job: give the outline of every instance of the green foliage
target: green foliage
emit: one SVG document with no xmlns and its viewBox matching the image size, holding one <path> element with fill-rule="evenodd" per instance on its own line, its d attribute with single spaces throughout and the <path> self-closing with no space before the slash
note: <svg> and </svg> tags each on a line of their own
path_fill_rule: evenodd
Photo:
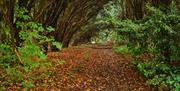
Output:
<svg viewBox="0 0 180 91">
<path fill-rule="evenodd" d="M 109 30 L 100 30 L 102 31 L 98 32 L 97 36 L 91 38 L 91 42 L 95 41 L 94 42 L 96 43 L 101 44 L 107 44 L 108 42 L 116 40 L 116 34 L 117 36 L 116 32 Z"/>
<path fill-rule="evenodd" d="M 5 67 L 6 68 L 11 65 L 16 64 L 16 57 L 12 49 L 9 45 L 4 44 L 0 44 L 0 61 L 1 59 L 0 63 L 1 67 Z"/>
<path fill-rule="evenodd" d="M 8 42 L 12 42 L 11 38 L 12 39 L 10 32 L 10 28 L 9 28 L 7 24 L 6 26 L 6 24 L 3 20 L 1 21 L 0 19 L 0 30 L 1 28 L 0 35 L 0 41 L 1 39 L 0 43 L 7 41 Z"/>
<path fill-rule="evenodd" d="M 107 19 L 109 18 L 117 20 L 118 18 L 118 16 L 121 11 L 122 10 L 120 5 L 121 1 L 122 0 L 118 0 L 116 1 L 111 1 L 107 4 L 104 6 L 103 10 L 100 11 L 96 18 L 96 20 L 94 24 L 94 26 L 95 26 L 100 30 L 97 34 L 97 35 L 91 38 L 91 41 L 95 41 L 96 43 L 105 44 L 110 41 L 116 41 L 117 33 L 116 31 L 112 31 L 114 30 L 110 28 L 113 26 L 109 26 L 110 24 Z"/>
<path fill-rule="evenodd" d="M 141 73 L 142 74 L 146 77 L 150 78 L 157 74 L 169 74 L 171 71 L 171 67 L 169 65 L 165 64 L 162 62 L 152 61 L 154 62 L 147 62 L 143 63 L 138 61 L 134 61 L 134 63 L 137 67 L 138 69 Z"/>
<path fill-rule="evenodd" d="M 31 17 L 27 15 L 28 11 L 26 8 L 18 7 L 19 6 L 15 7 L 15 12 L 14 16 L 15 20 L 14 21 L 18 20 L 19 19 L 24 21 L 28 21 L 32 18 Z M 19 23 L 20 23 L 20 22 L 19 21 Z M 20 25 L 19 24 L 19 26 L 20 26 Z"/>
<path fill-rule="evenodd" d="M 54 46 L 60 50 L 62 49 L 63 45 L 58 42 L 52 42 L 53 47 Z"/>
<path fill-rule="evenodd" d="M 21 29 L 20 33 L 19 31 L 19 36 L 21 40 L 22 40 L 21 45 L 18 49 L 18 50 L 20 54 L 22 62 L 23 60 L 23 65 L 25 65 L 25 67 L 26 71 L 31 70 L 34 68 L 40 67 L 39 66 L 40 64 L 38 62 L 46 59 L 46 57 L 42 50 L 43 50 L 40 46 L 45 43 L 53 41 L 54 39 L 47 36 L 46 37 L 46 33 L 48 33 L 53 31 L 55 30 L 51 27 L 44 28 L 42 24 L 31 21 L 30 16 L 29 18 L 27 14 L 26 16 L 27 10 L 23 8 L 21 8 L 16 11 L 18 11 L 17 14 L 15 14 L 17 17 L 16 27 Z M 19 19 L 21 20 L 18 20 Z"/>
<path fill-rule="evenodd" d="M 137 67 L 141 74 L 150 79 L 146 82 L 151 85 L 152 85 L 157 88 L 159 89 L 163 89 L 161 87 L 162 85 L 165 86 L 173 91 L 178 91 L 180 90 L 179 85 L 180 87 L 179 81 L 180 83 L 180 71 L 179 71 L 180 69 L 176 67 L 171 66 L 167 64 L 162 63 L 162 62 L 160 63 L 156 61 L 151 62 L 147 62 L 143 63 L 138 61 L 134 61 L 134 63 Z"/>
<path fill-rule="evenodd" d="M 180 35 L 179 30 L 179 20 L 180 22 L 179 12 L 175 10 L 173 10 L 166 12 L 162 12 L 162 11 L 151 7 L 147 7 L 147 8 L 149 11 L 149 15 L 145 17 L 141 20 L 118 20 L 120 21 L 115 20 L 111 20 L 111 17 L 109 20 L 114 26 L 117 30 L 120 37 L 121 36 L 120 38 L 122 38 L 120 42 L 128 42 L 127 46 L 128 46 L 131 51 L 132 51 L 133 55 L 137 55 L 142 54 L 148 52 L 148 53 L 157 54 L 153 56 L 155 56 L 156 60 L 166 60 L 170 61 L 175 60 L 179 60 L 180 59 L 178 55 L 180 55 L 179 48 L 179 43 L 178 41 L 180 40 L 178 36 Z M 169 55 L 164 55 L 167 54 Z M 169 59 L 170 56 L 170 60 Z"/>
<path fill-rule="evenodd" d="M 8 76 L 13 78 L 10 80 L 15 81 L 19 81 L 23 80 L 23 73 L 18 70 L 17 72 L 16 68 L 11 68 L 9 67 L 6 69 L 7 75 L 10 75 Z M 17 78 L 18 78 L 18 79 L 17 80 Z"/>
<path fill-rule="evenodd" d="M 180 83 L 179 78 L 180 72 L 176 72 L 180 69 L 176 67 L 173 65 L 169 63 L 174 62 L 179 62 L 180 60 L 180 30 L 179 32 L 180 26 L 180 14 L 179 10 L 175 8 L 175 5 L 172 5 L 171 8 L 167 9 L 161 8 L 158 9 L 153 7 L 147 6 L 146 8 L 147 14 L 143 19 L 137 20 L 131 20 L 127 19 L 125 20 L 121 20 L 110 17 L 106 18 L 107 21 L 112 25 L 114 30 L 118 32 L 118 37 L 117 41 L 121 44 L 126 45 L 124 46 L 115 48 L 115 51 L 121 53 L 129 53 L 134 57 L 135 63 L 137 67 L 141 74 L 150 79 L 149 82 L 152 85 L 156 86 L 165 85 L 169 88 L 173 90 L 178 91 Z M 144 57 L 142 56 L 146 54 L 151 55 L 148 57 Z M 140 62 L 143 61 L 145 62 Z"/>
<path fill-rule="evenodd" d="M 153 85 L 156 86 L 162 85 L 166 85 L 167 87 L 170 86 L 169 88 L 173 90 L 174 91 L 179 91 L 180 89 L 180 83 L 179 85 L 180 79 L 180 75 L 174 75 L 174 74 L 170 76 L 165 75 L 163 74 L 159 74 L 161 75 L 156 75 L 153 79 L 149 80 L 148 83 Z"/>
<path fill-rule="evenodd" d="M 123 54 L 129 54 L 129 50 L 127 46 L 128 45 L 121 45 L 123 46 L 113 47 L 113 49 L 116 53 Z"/>
<path fill-rule="evenodd" d="M 11 38 L 8 36 L 12 36 L 9 32 L 11 31 L 7 26 L 6 24 L 0 21 L 0 23 L 4 24 L 5 25 L 0 25 L 0 29 L 4 31 L 2 35 L 5 35 L 5 41 L 1 42 L 0 47 L 0 70 L 4 70 L 6 72 L 2 74 L 0 74 L 0 76 L 3 79 L 2 84 L 0 84 L 1 87 L 6 86 L 12 84 L 16 85 L 16 83 L 20 83 L 20 87 L 21 86 L 28 89 L 32 87 L 33 87 L 33 80 L 37 80 L 37 75 L 32 74 L 35 71 L 39 72 L 38 76 L 40 76 L 45 74 L 47 75 L 43 76 L 44 78 L 40 78 L 38 79 L 43 79 L 46 77 L 48 77 L 48 71 L 47 71 L 49 66 L 51 66 L 51 63 L 47 61 L 46 56 L 44 53 L 46 51 L 43 46 L 48 44 L 49 43 L 50 43 L 60 49 L 62 45 L 54 40 L 53 37 L 49 36 L 49 33 L 53 32 L 55 30 L 51 26 L 47 26 L 47 27 L 39 23 L 32 21 L 31 17 L 27 14 L 28 11 L 24 8 L 16 8 L 15 10 L 14 21 L 16 25 L 16 28 L 20 31 L 19 34 L 20 41 L 16 42 L 20 42 L 20 46 L 17 47 L 13 46 L 12 42 L 9 42 L 7 38 Z"/>
<path fill-rule="evenodd" d="M 32 80 L 31 79 L 27 81 L 28 80 L 26 80 L 22 82 L 22 86 L 25 88 L 32 88 L 33 86 Z"/>
</svg>

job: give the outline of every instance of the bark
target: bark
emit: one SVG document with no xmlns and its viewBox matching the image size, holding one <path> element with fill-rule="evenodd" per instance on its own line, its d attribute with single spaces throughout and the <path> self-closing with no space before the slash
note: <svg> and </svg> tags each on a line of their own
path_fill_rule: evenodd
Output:
<svg viewBox="0 0 180 91">
<path fill-rule="evenodd" d="M 120 15 L 122 19 L 123 18 L 127 19 L 125 18 L 134 19 L 140 19 L 144 16 L 145 12 L 144 9 L 147 2 L 148 4 L 148 2 L 152 4 L 153 6 L 157 7 L 161 6 L 160 5 L 164 7 L 168 7 L 172 2 L 172 0 L 124 0 L 126 1 L 121 0 L 122 4 L 122 6 L 121 4 L 123 11 L 122 9 L 122 13 L 123 15 Z M 177 3 L 179 0 L 176 0 Z M 123 16 L 124 14 L 126 16 Z"/>
<path fill-rule="evenodd" d="M 12 39 L 15 39 L 15 42 L 14 40 L 10 41 L 13 43 L 13 47 L 16 47 L 14 46 L 18 45 L 18 37 L 17 39 L 18 32 L 15 28 L 14 19 L 14 10 L 16 2 L 16 0 L 3 0 L 2 2 L 3 4 L 1 8 L 2 9 L 2 13 L 5 23 L 9 26 L 10 30 L 10 33 L 12 37 Z"/>
<path fill-rule="evenodd" d="M 180 0 L 175 0 L 177 8 L 180 10 Z"/>
<path fill-rule="evenodd" d="M 147 1 L 143 0 L 125 0 L 127 1 L 122 2 L 126 5 L 121 7 L 123 8 L 121 9 L 126 9 L 122 11 L 124 12 L 121 12 L 125 14 L 126 15 L 121 18 L 125 18 L 136 19 L 140 19 L 144 16 L 144 12 L 145 2 Z"/>
<path fill-rule="evenodd" d="M 151 3 L 154 4 L 152 5 L 157 7 L 161 5 L 168 6 L 172 3 L 172 0 L 151 0 Z"/>
</svg>

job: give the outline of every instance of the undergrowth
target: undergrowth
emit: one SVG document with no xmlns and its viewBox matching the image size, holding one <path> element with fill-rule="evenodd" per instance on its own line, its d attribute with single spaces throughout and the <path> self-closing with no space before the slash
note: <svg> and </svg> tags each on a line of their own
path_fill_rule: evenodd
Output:
<svg viewBox="0 0 180 91">
<path fill-rule="evenodd" d="M 178 91 L 180 90 L 180 63 L 180 30 L 179 32 L 180 26 L 180 13 L 173 1 L 173 4 L 169 7 L 163 7 L 163 6 L 158 8 L 152 7 L 148 5 L 146 6 L 147 15 L 143 18 L 139 20 L 132 20 L 128 19 L 122 20 L 111 17 L 107 17 L 106 19 L 113 28 L 114 30 L 118 32 L 118 37 L 117 39 L 119 46 L 114 47 L 114 50 L 118 53 L 123 53 L 127 54 L 127 53 L 132 55 L 134 59 L 134 63 L 141 74 L 145 76 L 145 77 L 149 79 L 147 83 L 161 91 L 167 90 Z"/>
<path fill-rule="evenodd" d="M 4 41 L 0 41 L 0 90 L 5 90 L 9 87 L 14 86 L 20 87 L 28 89 L 34 87 L 34 84 L 36 80 L 42 80 L 47 78 L 53 74 L 54 73 L 50 71 L 51 65 L 52 67 L 54 63 L 48 60 L 45 54 L 46 50 L 44 46 L 50 43 L 60 49 L 62 46 L 61 44 L 55 41 L 53 37 L 49 36 L 49 33 L 54 31 L 54 29 L 50 26 L 45 27 L 41 24 L 33 21 L 29 15 L 26 15 L 27 11 L 25 8 L 20 7 L 15 9 L 16 13 L 15 11 L 14 19 L 16 26 L 16 28 L 20 30 L 19 35 L 20 40 L 16 42 L 12 37 L 11 31 L 13 31 L 6 25 L 4 21 L 0 21 L 2 24 L 0 27 L 3 31 L 1 34 L 3 35 Z M 19 46 L 15 46 L 14 43 L 18 42 L 21 41 L 20 42 Z"/>
</svg>

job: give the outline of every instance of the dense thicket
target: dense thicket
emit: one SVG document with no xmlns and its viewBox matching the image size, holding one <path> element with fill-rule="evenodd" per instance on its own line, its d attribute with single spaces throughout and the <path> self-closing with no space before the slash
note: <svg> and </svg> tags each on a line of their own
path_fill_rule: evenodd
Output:
<svg viewBox="0 0 180 91">
<path fill-rule="evenodd" d="M 125 2 L 125 6 L 123 6 L 127 8 L 121 8 L 120 14 L 122 15 L 126 14 L 126 17 L 120 16 L 121 19 L 117 19 L 117 17 L 105 17 L 106 25 L 107 23 L 111 25 L 112 30 L 116 30 L 118 34 L 116 35 L 118 36 L 117 41 L 118 42 L 120 47 L 115 48 L 115 51 L 121 53 L 128 53 L 132 55 L 135 61 L 134 63 L 137 67 L 139 71 L 139 72 L 149 79 L 148 83 L 154 88 L 155 87 L 154 91 L 155 90 L 166 91 L 170 90 L 175 91 L 179 91 L 180 89 L 180 83 L 179 85 L 180 79 L 179 65 L 180 57 L 180 38 L 177 36 L 180 36 L 179 25 L 180 20 L 179 1 L 177 0 L 156 0 L 148 1 L 144 2 L 143 0 L 126 0 L 129 2 Z M 142 2 L 138 4 L 136 5 L 137 1 L 142 1 Z"/>
</svg>

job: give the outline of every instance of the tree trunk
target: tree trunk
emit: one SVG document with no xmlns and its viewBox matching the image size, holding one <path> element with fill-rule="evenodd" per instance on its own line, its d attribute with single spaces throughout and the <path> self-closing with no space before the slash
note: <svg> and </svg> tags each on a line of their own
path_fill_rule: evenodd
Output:
<svg viewBox="0 0 180 91">
<path fill-rule="evenodd" d="M 140 19 L 144 16 L 144 12 L 145 2 L 144 0 L 126 0 L 125 3 L 125 8 L 122 9 L 125 9 L 125 12 L 122 13 L 125 13 L 126 17 L 125 15 L 126 18 L 135 19 Z"/>
</svg>

